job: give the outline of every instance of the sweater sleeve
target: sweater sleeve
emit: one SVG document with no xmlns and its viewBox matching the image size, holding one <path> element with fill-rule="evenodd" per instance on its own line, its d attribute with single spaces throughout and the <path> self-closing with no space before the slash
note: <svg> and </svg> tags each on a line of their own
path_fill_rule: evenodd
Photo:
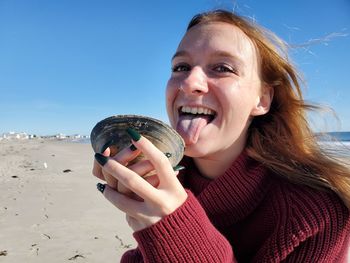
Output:
<svg viewBox="0 0 350 263">
<path fill-rule="evenodd" d="M 138 247 L 135 249 L 129 250 L 124 253 L 122 257 L 120 262 L 125 263 L 137 263 L 144 262 L 142 256 L 140 249 Z"/>
<path fill-rule="evenodd" d="M 124 254 L 121 262 L 196 262 L 236 262 L 234 258 L 232 248 L 230 244 L 218 230 L 212 225 L 203 209 L 193 194 L 188 191 L 188 197 L 184 204 L 172 213 L 150 227 L 134 233 L 134 237 L 138 243 L 138 249 L 129 251 Z"/>
</svg>

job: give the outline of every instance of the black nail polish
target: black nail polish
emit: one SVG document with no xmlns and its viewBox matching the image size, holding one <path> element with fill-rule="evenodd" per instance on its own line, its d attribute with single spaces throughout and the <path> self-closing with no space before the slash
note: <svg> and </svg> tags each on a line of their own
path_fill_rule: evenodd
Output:
<svg viewBox="0 0 350 263">
<path fill-rule="evenodd" d="M 104 166 L 107 162 L 109 158 L 104 156 L 103 155 L 99 153 L 95 153 L 95 158 L 98 163 L 102 166 Z"/>
<path fill-rule="evenodd" d="M 103 193 L 105 189 L 105 185 L 100 183 L 97 183 L 97 190 L 101 192 L 102 193 Z"/>
<path fill-rule="evenodd" d="M 185 167 L 180 165 L 178 165 L 174 167 L 173 168 L 174 171 L 179 171 L 185 169 Z"/>
<path fill-rule="evenodd" d="M 132 144 L 131 144 L 129 148 L 130 148 L 131 151 L 133 151 L 137 150 L 136 146 Z"/>
<path fill-rule="evenodd" d="M 141 137 L 141 135 L 135 130 L 131 128 L 127 128 L 126 132 L 127 132 L 132 139 L 133 141 L 137 142 Z"/>
</svg>

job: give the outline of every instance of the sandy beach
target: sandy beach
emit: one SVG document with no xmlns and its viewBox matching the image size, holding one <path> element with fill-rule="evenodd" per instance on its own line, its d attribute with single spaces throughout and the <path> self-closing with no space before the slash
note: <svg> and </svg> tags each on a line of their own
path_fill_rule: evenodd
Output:
<svg viewBox="0 0 350 263">
<path fill-rule="evenodd" d="M 9 263 L 27 262 L 118 262 L 122 254 L 127 250 L 136 246 L 131 230 L 125 221 L 124 214 L 113 207 L 96 189 L 97 178 L 93 177 L 91 173 L 93 157 L 93 153 L 89 144 L 83 144 L 52 140 L 33 139 L 31 140 L 4 140 L 0 141 L 0 262 Z"/>
<path fill-rule="evenodd" d="M 99 180 L 91 175 L 93 152 L 90 145 L 50 139 L 32 139 L 28 140 L 0 140 L 0 261 L 5 263 L 32 262 L 48 262 L 52 263 L 71 262 L 118 262 L 125 251 L 136 246 L 131 230 L 125 221 L 124 214 L 110 204 L 96 189 L 96 184 Z"/>
</svg>

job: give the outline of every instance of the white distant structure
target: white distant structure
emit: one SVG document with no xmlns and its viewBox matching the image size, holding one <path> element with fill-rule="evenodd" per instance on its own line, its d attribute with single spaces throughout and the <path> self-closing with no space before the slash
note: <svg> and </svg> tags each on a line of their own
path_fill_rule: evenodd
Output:
<svg viewBox="0 0 350 263">
<path fill-rule="evenodd" d="M 65 139 L 68 137 L 64 134 L 60 133 L 55 136 L 57 139 Z"/>
<path fill-rule="evenodd" d="M 74 134 L 73 136 L 72 134 L 72 139 L 81 139 L 82 137 L 82 135 L 78 134 Z"/>
<path fill-rule="evenodd" d="M 0 141 L 5 140 L 19 140 L 34 139 L 38 138 L 49 139 L 66 140 L 79 141 L 83 141 L 90 138 L 90 136 L 78 134 L 70 135 L 66 135 L 62 133 L 59 133 L 55 135 L 45 136 L 39 136 L 32 134 L 28 134 L 24 132 L 16 132 L 12 131 L 6 133 L 0 134 Z"/>
<path fill-rule="evenodd" d="M 14 132 L 10 131 L 12 132 L 4 133 L 1 135 L 1 139 L 5 139 L 9 140 L 14 139 L 29 139 L 29 135 L 27 133 L 23 132 L 18 133 Z"/>
</svg>

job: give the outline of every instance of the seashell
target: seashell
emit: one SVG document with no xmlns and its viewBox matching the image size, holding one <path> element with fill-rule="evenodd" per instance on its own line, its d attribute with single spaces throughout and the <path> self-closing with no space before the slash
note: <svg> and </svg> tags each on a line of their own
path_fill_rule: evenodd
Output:
<svg viewBox="0 0 350 263">
<path fill-rule="evenodd" d="M 173 128 L 159 120 L 145 116 L 133 115 L 115 115 L 107 118 L 97 123 L 93 129 L 90 136 L 91 143 L 93 150 L 97 153 L 102 153 L 109 146 L 111 150 L 111 156 L 113 156 L 123 149 L 131 145 L 131 139 L 126 131 L 129 127 L 134 129 L 149 140 L 160 150 L 167 156 L 173 167 L 177 165 L 183 157 L 185 144 L 182 138 Z M 135 162 L 145 157 L 142 154 L 133 161 Z"/>
</svg>

